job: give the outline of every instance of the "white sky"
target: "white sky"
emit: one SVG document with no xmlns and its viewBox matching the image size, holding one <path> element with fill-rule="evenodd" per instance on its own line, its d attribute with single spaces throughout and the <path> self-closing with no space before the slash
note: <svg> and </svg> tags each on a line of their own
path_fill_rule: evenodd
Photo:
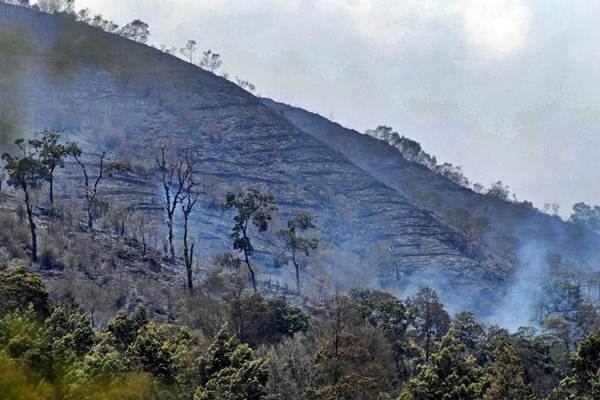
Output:
<svg viewBox="0 0 600 400">
<path fill-rule="evenodd" d="M 385 124 L 418 141 L 440 160 L 462 165 L 468 178 L 487 184 L 501 178 L 522 199 L 528 199 L 541 206 L 546 202 L 560 202 L 565 214 L 576 201 L 600 204 L 599 162 L 596 154 L 600 148 L 600 2 L 583 0 L 358 0 L 77 0 L 77 8 L 87 7 L 121 24 L 138 17 L 150 24 L 152 44 L 182 47 L 188 39 L 197 40 L 200 49 L 212 49 L 224 56 L 223 70 L 255 83 L 260 94 L 317 112 L 350 127 L 360 130 Z"/>
</svg>

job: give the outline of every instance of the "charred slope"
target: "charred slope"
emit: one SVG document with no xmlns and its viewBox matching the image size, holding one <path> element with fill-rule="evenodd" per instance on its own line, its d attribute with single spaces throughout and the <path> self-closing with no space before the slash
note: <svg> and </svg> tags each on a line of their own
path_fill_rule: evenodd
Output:
<svg viewBox="0 0 600 400">
<path fill-rule="evenodd" d="M 490 223 L 493 230 L 487 235 L 488 247 L 493 253 L 513 252 L 517 255 L 532 248 L 541 253 L 555 253 L 584 266 L 596 267 L 599 262 L 600 237 L 586 229 L 539 212 L 535 209 L 523 204 L 509 202 L 476 193 L 459 185 L 419 164 L 407 161 L 395 148 L 384 142 L 344 127 L 321 116 L 301 109 L 267 99 L 263 99 L 264 103 L 288 118 L 292 123 L 305 132 L 322 141 L 378 180 L 409 199 L 420 207 L 431 211 L 451 221 L 450 214 L 457 209 L 465 209 L 475 216 L 486 218 Z"/>
<path fill-rule="evenodd" d="M 88 154 L 106 148 L 139 166 L 150 166 L 160 144 L 167 142 L 180 151 L 190 146 L 204 155 L 198 172 L 213 185 L 213 201 L 207 198 L 195 219 L 194 233 L 199 238 L 198 247 L 205 259 L 229 248 L 230 216 L 222 214 L 217 205 L 227 190 L 253 186 L 262 187 L 277 195 L 281 220 L 299 210 L 310 211 L 316 218 L 324 245 L 313 263 L 340 288 L 355 286 L 386 286 L 399 288 L 428 283 L 440 289 L 447 300 L 460 302 L 466 306 L 482 305 L 482 299 L 493 301 L 491 294 L 503 283 L 504 272 L 482 266 L 479 262 L 464 255 L 464 237 L 437 216 L 418 207 L 386 182 L 372 177 L 342 154 L 297 128 L 284 117 L 232 83 L 153 48 L 120 38 L 59 16 L 52 16 L 0 3 L 0 59 L 9 79 L 0 80 L 3 130 L 12 136 L 45 128 L 56 128 L 68 133 L 81 142 Z M 118 176 L 102 193 L 109 201 L 125 203 L 146 202 L 152 197 L 160 205 L 158 182 L 133 174 Z M 281 273 L 268 269 L 278 246 L 271 236 L 259 244 L 263 267 L 276 276 Z M 69 166 L 57 187 L 63 187 L 65 195 L 78 191 L 76 166 Z"/>
</svg>

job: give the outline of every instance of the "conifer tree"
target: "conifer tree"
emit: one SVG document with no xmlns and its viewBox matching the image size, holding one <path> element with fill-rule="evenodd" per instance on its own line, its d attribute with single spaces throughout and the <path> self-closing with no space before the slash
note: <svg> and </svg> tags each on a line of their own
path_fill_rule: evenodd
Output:
<svg viewBox="0 0 600 400">
<path fill-rule="evenodd" d="M 506 339 L 502 338 L 498 343 L 494 355 L 495 359 L 490 377 L 490 386 L 484 396 L 484 400 L 522 400 L 533 399 L 530 386 L 526 384 L 521 360 L 519 356 L 512 346 L 508 343 Z"/>
</svg>

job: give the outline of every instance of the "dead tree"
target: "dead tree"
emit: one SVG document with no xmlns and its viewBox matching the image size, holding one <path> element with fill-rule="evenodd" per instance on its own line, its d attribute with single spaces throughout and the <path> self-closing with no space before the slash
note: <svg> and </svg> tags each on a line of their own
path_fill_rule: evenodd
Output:
<svg viewBox="0 0 600 400">
<path fill-rule="evenodd" d="M 173 161 L 168 159 L 166 146 L 162 146 L 159 156 L 156 159 L 156 164 L 160 172 L 161 176 L 164 193 L 164 203 L 166 214 L 166 220 L 168 231 L 169 251 L 171 259 L 175 260 L 174 231 L 174 214 L 178 206 L 182 201 L 185 195 L 185 190 L 192 180 L 193 174 L 193 170 L 199 159 L 196 154 L 192 155 L 188 154 L 186 157 Z"/>
</svg>

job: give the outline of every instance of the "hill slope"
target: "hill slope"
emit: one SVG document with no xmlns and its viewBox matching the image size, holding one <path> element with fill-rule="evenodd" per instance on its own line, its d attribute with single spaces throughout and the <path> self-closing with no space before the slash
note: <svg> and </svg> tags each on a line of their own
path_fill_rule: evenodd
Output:
<svg viewBox="0 0 600 400">
<path fill-rule="evenodd" d="M 310 211 L 316 218 L 323 244 L 312 265 L 313 275 L 326 274 L 336 287 L 368 286 L 404 289 L 427 283 L 441 290 L 444 298 L 456 304 L 477 308 L 492 300 L 507 277 L 507 269 L 482 264 L 477 258 L 466 256 L 464 235 L 433 213 L 422 209 L 392 182 L 370 176 L 362 164 L 322 143 L 324 139 L 300 130 L 286 118 L 234 84 L 155 49 L 105 33 L 59 16 L 52 16 L 0 3 L 0 56 L 5 78 L 0 80 L 1 122 L 5 138 L 45 128 L 60 129 L 79 141 L 88 154 L 108 149 L 116 156 L 126 157 L 140 169 L 151 166 L 160 144 L 167 143 L 179 151 L 192 147 L 204 156 L 198 172 L 213 185 L 212 195 L 206 197 L 201 210 L 195 217 L 194 234 L 199 238 L 198 247 L 204 260 L 230 247 L 228 236 L 232 218 L 220 211 L 218 205 L 227 190 L 258 186 L 273 192 L 278 200 L 281 214 L 275 224 L 281 226 L 287 217 L 298 211 Z M 149 180 L 133 172 L 116 178 L 102 192 L 114 204 L 153 203 L 159 210 L 161 200 L 158 182 L 152 174 Z M 273 236 L 265 236 L 258 247 L 263 266 L 273 279 L 288 280 L 287 272 L 272 270 L 272 256 L 280 250 Z M 74 165 L 69 165 L 59 183 L 64 196 L 80 192 L 78 171 Z"/>
<path fill-rule="evenodd" d="M 600 265 L 600 237 L 583 227 L 569 223 L 543 213 L 523 203 L 514 203 L 476 193 L 459 185 L 419 164 L 407 161 L 398 150 L 387 143 L 344 127 L 317 114 L 268 99 L 263 99 L 264 103 L 288 118 L 295 126 L 330 146 L 373 177 L 399 193 L 421 208 L 431 211 L 453 224 L 453 213 L 458 209 L 468 210 L 473 216 L 486 219 L 491 224 L 491 230 L 486 236 L 486 251 L 497 255 L 513 253 L 514 259 L 504 259 L 499 262 L 506 266 L 513 264 L 513 269 L 546 269 L 548 266 L 528 265 L 534 263 L 548 264 L 545 258 L 547 254 L 556 254 L 587 269 L 594 270 Z"/>
</svg>

